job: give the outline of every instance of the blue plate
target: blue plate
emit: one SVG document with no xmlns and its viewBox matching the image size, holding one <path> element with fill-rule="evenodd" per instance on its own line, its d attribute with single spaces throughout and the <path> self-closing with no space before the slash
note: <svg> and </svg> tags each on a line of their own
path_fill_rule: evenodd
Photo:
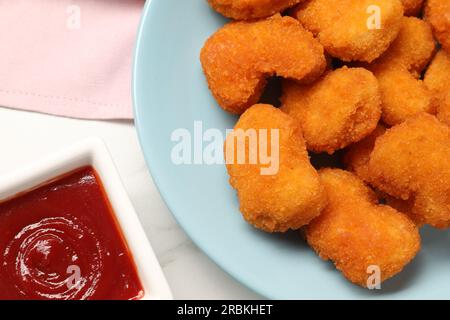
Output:
<svg viewBox="0 0 450 320">
<path fill-rule="evenodd" d="M 147 3 L 139 34 L 134 67 L 134 96 L 136 123 L 145 157 L 154 179 L 164 199 L 179 223 L 198 246 L 214 261 L 242 283 L 265 297 L 281 299 L 389 299 L 448 298 L 450 290 L 450 240 L 449 233 L 426 228 L 422 230 L 423 241 L 421 254 L 396 277 L 384 283 L 381 291 L 370 291 L 351 284 L 329 263 L 320 260 L 295 232 L 284 235 L 271 235 L 260 232 L 249 226 L 241 217 L 235 192 L 229 185 L 226 170 L 223 165 L 177 165 L 172 161 L 171 154 L 176 142 L 171 141 L 171 135 L 176 129 L 185 128 L 193 135 L 195 121 L 202 120 L 203 132 L 210 128 L 220 129 L 224 135 L 227 128 L 233 128 L 236 118 L 225 113 L 217 106 L 208 89 L 199 60 L 199 53 L 206 39 L 227 21 L 210 9 L 206 0 L 154 0 Z"/>
</svg>

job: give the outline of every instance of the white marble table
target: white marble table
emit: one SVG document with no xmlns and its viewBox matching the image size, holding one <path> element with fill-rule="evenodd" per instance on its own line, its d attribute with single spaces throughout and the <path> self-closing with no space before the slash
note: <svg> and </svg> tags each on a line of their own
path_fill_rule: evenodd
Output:
<svg viewBox="0 0 450 320">
<path fill-rule="evenodd" d="M 0 108 L 0 174 L 19 167 L 26 163 L 79 140 L 89 136 L 99 136 L 105 141 L 113 157 L 121 177 L 159 260 L 176 299 L 256 299 L 260 297 L 238 283 L 217 266 L 192 243 L 175 221 L 160 196 L 145 165 L 133 123 L 124 121 L 110 122 L 86 121 L 62 118 L 39 114 Z"/>
</svg>

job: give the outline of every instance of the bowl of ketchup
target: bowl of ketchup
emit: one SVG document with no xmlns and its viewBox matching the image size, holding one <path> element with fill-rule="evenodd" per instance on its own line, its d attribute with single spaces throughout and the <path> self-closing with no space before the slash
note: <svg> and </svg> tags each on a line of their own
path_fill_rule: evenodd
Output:
<svg viewBox="0 0 450 320">
<path fill-rule="evenodd" d="M 0 300 L 120 300 L 171 299 L 171 293 L 160 267 L 125 191 L 106 148 L 101 140 L 92 138 L 35 163 L 24 169 L 0 178 Z"/>
</svg>

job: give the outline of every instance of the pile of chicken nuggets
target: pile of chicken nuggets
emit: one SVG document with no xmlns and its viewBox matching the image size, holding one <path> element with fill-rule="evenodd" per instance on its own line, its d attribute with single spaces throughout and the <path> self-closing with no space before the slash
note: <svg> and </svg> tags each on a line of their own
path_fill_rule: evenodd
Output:
<svg viewBox="0 0 450 320">
<path fill-rule="evenodd" d="M 244 137 L 245 160 L 256 154 L 256 161 L 226 161 L 231 185 L 237 192 L 243 217 L 256 228 L 268 232 L 285 232 L 289 230 L 303 230 L 308 243 L 321 258 L 332 261 L 349 281 L 366 288 L 372 266 L 379 268 L 382 282 L 399 273 L 419 252 L 421 245 L 419 230 L 424 225 L 446 230 L 450 224 L 450 0 L 207 0 L 213 9 L 232 20 L 212 35 L 201 50 L 200 59 L 209 88 L 220 108 L 239 117 L 233 132 L 266 131 L 253 137 L 260 143 L 251 143 L 251 133 Z M 278 106 L 261 103 L 269 79 L 277 78 L 281 87 Z M 278 155 L 277 172 L 267 175 L 262 173 L 267 166 L 260 152 Z M 310 160 L 318 154 L 325 155 L 337 163 L 334 168 L 313 166 Z M 238 140 L 234 132 L 227 137 L 224 150 L 232 149 L 237 156 Z M 269 137 L 266 132 L 276 130 L 277 134 Z M 266 146 L 261 145 L 261 139 L 270 140 Z"/>
</svg>

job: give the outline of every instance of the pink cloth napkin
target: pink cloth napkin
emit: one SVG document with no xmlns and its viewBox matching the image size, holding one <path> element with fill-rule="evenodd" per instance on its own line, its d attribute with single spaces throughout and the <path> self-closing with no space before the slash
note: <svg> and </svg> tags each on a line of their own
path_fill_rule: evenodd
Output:
<svg viewBox="0 0 450 320">
<path fill-rule="evenodd" d="M 144 0 L 0 0 L 0 106 L 22 109 L 70 117 L 92 119 L 129 119 L 133 118 L 131 91 L 131 72 L 132 58 L 137 30 Z"/>
</svg>

